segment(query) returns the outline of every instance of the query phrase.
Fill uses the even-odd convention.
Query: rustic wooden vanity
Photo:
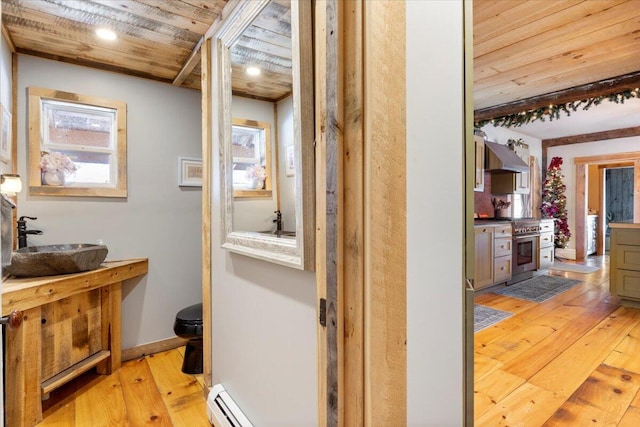
[[[105,262],[96,270],[74,274],[31,278],[9,278],[2,282],[2,316],[10,316],[12,312],[22,312],[23,322],[18,328],[6,328],[5,353],[5,365],[6,423],[10,426],[33,426],[42,420],[42,398],[58,387],[94,367],[102,374],[108,374],[121,368],[121,305],[122,281],[146,274],[148,270],[148,259],[133,259],[129,260]]]

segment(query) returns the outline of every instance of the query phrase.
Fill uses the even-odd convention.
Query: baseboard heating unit
[[[209,420],[215,427],[253,427],[253,425],[229,395],[222,384],[216,384],[211,390],[208,395],[207,404],[207,412]]]

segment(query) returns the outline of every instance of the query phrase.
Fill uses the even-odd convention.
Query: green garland
[[[497,127],[518,127],[539,120],[544,122],[547,115],[550,121],[560,118],[561,112],[569,116],[580,108],[583,110],[587,110],[593,106],[597,106],[605,100],[619,104],[623,104],[626,100],[634,98],[640,98],[640,88],[625,91],[604,96],[599,96],[557,105],[551,105],[518,113],[503,116],[481,121],[475,122],[475,127],[478,128],[490,123]]]

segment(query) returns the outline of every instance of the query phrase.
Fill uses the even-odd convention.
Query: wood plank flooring
[[[475,426],[581,426],[585,425],[640,426],[640,310],[621,306],[620,299],[609,294],[608,257],[590,257],[587,264],[602,266],[599,271],[587,274],[549,270],[548,274],[583,280],[580,284],[543,303],[534,303],[491,293],[476,294],[475,303],[515,313],[514,315],[475,334],[474,352]]]
[[[43,401],[43,420],[38,426],[82,427],[117,426],[174,426],[178,427],[191,426],[209,426],[206,413],[206,404],[202,375],[190,375],[182,373],[181,369],[184,352],[184,346],[176,349],[125,362],[119,371],[110,375],[99,375],[92,371],[86,373],[57,390],[52,392],[48,400]]]

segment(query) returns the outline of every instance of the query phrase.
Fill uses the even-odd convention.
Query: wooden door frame
[[[608,166],[610,167],[619,166],[625,164],[633,165],[634,169],[634,222],[640,222],[640,152],[627,152],[574,158],[574,164],[576,168],[575,201],[575,230],[574,230],[576,253],[576,259],[581,260],[586,257],[586,228],[587,206],[586,200],[587,194],[587,183],[588,169],[589,165],[598,165],[602,167],[598,177],[600,181],[599,186],[602,195],[604,176],[602,170]],[[600,244],[604,245],[604,220],[601,219],[598,234],[602,239]],[[604,215],[604,199],[601,198],[600,207],[600,216]]]
[[[326,326],[318,326],[319,426],[339,426],[406,425],[406,230],[406,184],[404,176],[388,165],[405,161],[405,78],[404,38],[406,33],[403,2],[354,0],[350,2],[329,0],[315,3],[316,101],[317,264],[316,275],[319,300],[326,300]],[[379,209],[391,204],[395,209]]]

